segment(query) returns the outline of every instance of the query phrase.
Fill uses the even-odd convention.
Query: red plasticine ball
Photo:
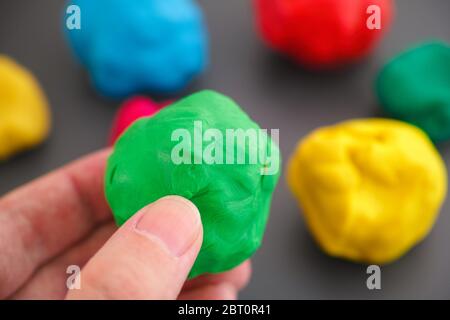
[[[357,60],[367,55],[391,23],[393,11],[393,1],[389,0],[254,0],[258,27],[263,38],[274,49],[290,56],[302,64],[314,68],[327,68],[334,67]],[[373,20],[378,15],[381,29],[374,29]],[[374,7],[379,14],[374,12]],[[370,29],[367,24],[368,20]]]
[[[140,118],[148,116],[152,116],[164,107],[172,103],[172,101],[167,101],[160,103],[158,103],[149,98],[142,96],[137,96],[129,99],[125,101],[116,114],[111,131],[109,141],[109,145],[113,145],[119,136],[135,121]]]

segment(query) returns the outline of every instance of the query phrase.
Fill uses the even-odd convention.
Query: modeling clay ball
[[[393,9],[393,4],[391,0],[255,0],[257,24],[262,37],[268,45],[276,50],[294,58],[298,62],[312,68],[323,68],[334,67],[357,60],[367,55],[378,41],[385,30],[390,26]]]
[[[351,120],[334,126],[318,129],[301,141],[290,161],[287,178],[291,189],[298,199],[310,230],[321,247],[330,255],[366,263],[384,264],[395,260],[424,238],[431,229],[446,194],[447,176],[444,164],[438,153],[426,135],[419,129],[406,123],[387,119]]]
[[[50,117],[47,100],[38,83],[32,74],[27,70],[8,57],[0,55],[0,160],[4,160],[21,151],[35,146],[43,141],[48,135],[50,124]]]
[[[120,136],[108,161],[105,182],[106,197],[119,226],[143,207],[167,195],[179,195],[191,200],[199,208],[203,225],[203,245],[196,261],[190,273],[190,278],[205,273],[217,273],[231,269],[250,257],[260,246],[269,212],[271,197],[279,176],[279,150],[269,135],[247,116],[234,101],[218,93],[210,91],[202,91],[179,101],[163,109],[153,116],[137,120]]]
[[[157,103],[151,99],[143,96],[136,96],[125,101],[116,114],[111,131],[109,140],[109,144],[112,145],[123,132],[136,120],[140,118],[145,117],[152,116],[165,106],[171,103],[169,101],[161,103]]]
[[[123,97],[139,92],[171,93],[184,88],[192,78],[204,70],[207,59],[207,37],[202,12],[195,2],[191,0],[71,0],[68,4],[78,6],[80,15],[80,28],[69,28],[64,25],[70,44],[81,62],[88,69],[94,84],[104,95],[115,97]]]
[[[421,128],[436,142],[450,138],[450,46],[442,42],[429,42],[421,45],[405,52],[396,57],[383,68],[378,77],[376,84],[376,92],[382,107],[387,114],[394,117],[413,124]]]

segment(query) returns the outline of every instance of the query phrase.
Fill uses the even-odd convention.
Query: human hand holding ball
[[[105,166],[110,150],[104,150],[87,156],[11,192],[0,199],[0,234],[9,240],[0,242],[0,298],[25,299],[235,299],[239,290],[247,284],[251,273],[249,260],[225,273],[201,276],[186,282],[186,277],[196,258],[202,242],[203,230],[198,209],[187,199],[175,196],[159,199],[138,211],[125,225],[117,229],[103,194],[103,179]],[[70,265],[81,266],[80,289],[68,290],[66,269]],[[178,228],[173,228],[175,222]]]
[[[0,258],[0,298],[95,299],[233,299],[250,278],[249,258],[260,246],[269,212],[271,196],[279,177],[279,171],[267,176],[260,174],[267,162],[213,165],[176,165],[170,161],[171,130],[179,126],[188,128],[194,119],[203,119],[206,126],[216,126],[219,132],[231,127],[259,130],[258,126],[229,98],[211,91],[204,91],[179,101],[155,115],[135,122],[119,139],[111,156],[105,173],[105,163],[110,151],[106,150],[87,157],[14,191],[0,200],[0,233],[12,241],[0,242],[0,249],[3,254]],[[236,147],[237,154],[244,150],[247,156],[252,152],[270,151],[279,166],[278,147],[267,137],[263,144]],[[71,265],[81,266],[81,290],[67,290],[65,269]],[[119,226],[117,230],[110,207]],[[195,157],[199,155],[195,149],[191,155]],[[104,188],[109,204],[105,200]],[[164,156],[169,152],[169,160]]]

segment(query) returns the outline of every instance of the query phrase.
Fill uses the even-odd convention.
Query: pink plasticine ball
[[[125,101],[116,114],[111,131],[108,145],[113,145],[120,135],[135,121],[140,118],[152,116],[158,112],[162,108],[172,103],[172,101],[165,101],[161,103],[158,103],[147,97],[143,96],[135,96]]]

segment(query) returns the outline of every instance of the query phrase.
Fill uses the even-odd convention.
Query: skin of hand
[[[143,208],[119,228],[115,226],[112,215],[103,194],[103,177],[109,150],[104,150],[85,157],[25,185],[0,198],[0,298],[21,299],[236,299],[239,291],[248,283],[251,273],[251,268],[249,260],[229,272],[213,275],[205,275],[186,281],[187,276],[201,247],[203,232],[199,213],[195,205],[186,199],[176,196],[165,197]],[[68,290],[66,283],[69,276],[66,272],[69,265],[77,265],[81,268],[80,281],[81,288]]]

